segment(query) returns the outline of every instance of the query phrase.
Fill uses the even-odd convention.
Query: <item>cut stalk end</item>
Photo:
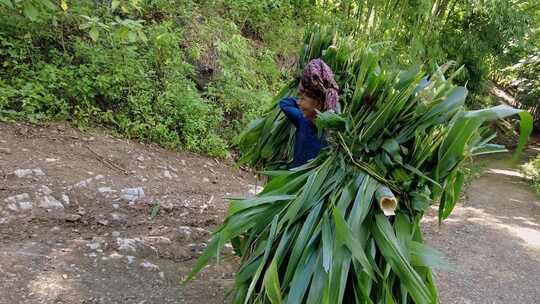
[[[377,190],[375,194],[376,199],[378,202],[379,206],[383,212],[384,216],[393,216],[395,215],[395,211],[397,208],[398,203],[396,198],[392,192],[388,187],[382,186],[377,189]]]

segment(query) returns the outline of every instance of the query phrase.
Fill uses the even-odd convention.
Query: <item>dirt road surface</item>
[[[182,288],[178,283],[187,273],[208,240],[209,232],[223,220],[227,205],[224,197],[238,197],[254,195],[256,187],[250,174],[235,168],[231,163],[187,153],[178,153],[117,138],[100,132],[82,133],[64,125],[36,126],[0,123],[0,304],[69,303],[99,304],[122,303],[177,303],[208,304],[227,303],[224,299],[226,288],[231,285],[236,265],[234,260],[206,268],[196,281]],[[466,190],[466,199],[457,207],[453,216],[439,228],[434,213],[427,217],[424,225],[428,242],[445,253],[454,268],[453,272],[437,271],[442,303],[513,303],[528,304],[539,303],[540,296],[540,204],[525,182],[501,160],[489,161],[486,172]]]
[[[474,180],[465,192],[465,197],[459,204],[450,218],[443,222],[442,226],[438,227],[435,209],[425,220],[424,226],[429,244],[442,251],[455,269],[451,271],[437,271],[439,284],[441,303],[448,304],[507,304],[511,303],[530,304],[540,303],[540,199],[531,189],[514,165],[509,164],[507,155],[500,155],[482,160],[486,166],[480,177]]]

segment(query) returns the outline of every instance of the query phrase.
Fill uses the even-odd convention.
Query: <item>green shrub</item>
[[[423,63],[433,72],[438,64],[452,58],[465,67],[456,82],[468,86],[472,93],[468,103],[472,105],[487,103],[486,79],[502,66],[508,66],[524,55],[522,44],[530,11],[525,4],[516,5],[504,0],[473,2],[451,1],[452,5],[436,5],[439,1],[349,1],[206,0],[198,1],[162,0],[68,1],[0,0],[0,120],[27,119],[34,121],[52,119],[67,119],[79,126],[105,125],[127,136],[173,148],[179,147],[214,155],[224,155],[231,140],[248,122],[270,106],[271,98],[284,83],[296,76],[295,58],[307,23],[333,24],[342,33],[350,33],[354,40],[377,51],[382,61],[394,67]],[[527,92],[536,92],[537,83],[530,83],[534,87]]]
[[[525,175],[531,179],[532,185],[539,196],[540,194],[540,155],[534,158],[522,166],[521,169]]]
[[[146,2],[120,1],[118,7],[113,8],[92,3],[74,3],[66,13],[37,7],[37,18],[28,18],[17,9],[13,10],[0,5],[0,23],[2,27],[0,31],[0,77],[0,116],[3,120],[24,119],[35,121],[51,119],[67,119],[81,127],[99,124],[111,127],[128,137],[159,144],[171,148],[179,147],[216,156],[226,156],[229,141],[236,133],[244,122],[259,114],[268,104],[272,91],[281,84],[281,74],[274,59],[275,53],[263,46],[257,47],[244,37],[237,25],[216,15],[199,24],[201,13],[197,4],[189,1],[181,7],[170,10],[173,1]],[[195,66],[205,59],[217,69],[207,87],[197,87],[196,82],[200,76]]]
[[[507,68],[503,69],[500,81],[499,82],[509,90],[519,103],[518,106],[529,111],[533,114],[535,121],[537,127],[540,122],[540,79],[538,76],[540,73],[540,49],[535,49],[528,55],[523,58],[517,63]]]

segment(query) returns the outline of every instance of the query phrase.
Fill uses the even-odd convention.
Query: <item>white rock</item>
[[[45,161],[48,162],[55,162],[59,160],[55,158],[54,158],[46,158]]]
[[[142,239],[138,238],[122,238],[118,237],[116,240],[118,251],[123,254],[135,254],[139,256],[157,255],[157,249],[145,243]]]
[[[78,214],[69,214],[64,217],[65,221],[70,222],[75,222],[79,221],[82,217]]]
[[[110,187],[100,187],[96,190],[100,193],[112,193],[117,191],[114,190]]]
[[[200,212],[201,214],[204,213],[205,210],[208,209],[208,204],[204,203],[206,204],[201,205],[200,208]]]
[[[50,231],[50,232],[55,233],[62,231],[60,230],[62,229],[58,226],[55,226],[51,228]]]
[[[8,154],[11,154],[11,149],[7,148],[2,148],[4,147],[0,148],[0,153],[6,154],[10,155]]]
[[[207,183],[210,182],[210,179],[209,179],[205,177],[204,179],[203,177],[203,182]]]
[[[172,179],[173,177],[170,172],[169,170],[164,170],[163,173],[163,175],[165,178]]]
[[[128,264],[130,264],[134,262],[135,258],[134,256],[128,256],[130,255],[126,256],[127,260],[128,260]]]
[[[111,233],[112,237],[119,237],[120,236],[120,232],[116,231],[114,231]]]
[[[92,243],[86,244],[87,248],[88,246],[90,250],[96,250],[101,247],[101,244],[98,242],[94,243]]]
[[[143,198],[145,196],[144,191],[142,187],[137,187],[135,188],[126,188],[121,190],[121,197],[126,200],[131,201],[132,201]]]
[[[45,185],[41,185],[38,190],[38,192],[39,192],[45,195],[49,195],[52,194],[52,190],[48,187]]]
[[[110,214],[112,224],[123,224],[127,222],[127,215],[122,213],[114,212]]]
[[[136,253],[138,245],[141,239],[137,239],[123,238],[118,237],[116,241],[117,243],[118,249],[119,251]]]
[[[34,169],[18,169],[13,172],[18,178],[24,178],[34,176],[43,176],[45,175],[41,168],[36,168]]]
[[[30,197],[28,193],[22,193],[22,194],[11,196],[4,199],[5,202],[10,203],[17,203],[23,201],[30,201]]]
[[[110,254],[109,257],[109,258],[114,259],[119,259],[124,257],[124,256],[116,252],[114,252]]]
[[[142,267],[149,270],[154,271],[159,271],[159,267],[156,265],[147,261],[143,261],[140,265]]]
[[[19,208],[22,210],[28,210],[32,209],[33,205],[32,202],[26,202],[22,201],[24,202],[19,202]]]
[[[68,189],[75,188],[85,188],[89,186],[93,181],[102,179],[105,177],[102,175],[96,175],[96,176],[88,178],[77,183],[72,186],[68,187]]]
[[[66,205],[69,205],[70,204],[70,200],[68,195],[64,193],[63,195],[62,193],[62,199]]]
[[[113,203],[112,206],[114,209],[119,209],[119,204],[115,203]]]
[[[52,196],[50,195],[44,195],[46,196],[42,196],[40,199],[39,207],[46,209],[64,209],[64,206],[57,200]]]
[[[16,203],[11,203],[7,205],[7,209],[12,210],[10,211],[16,212],[18,211],[18,207]]]

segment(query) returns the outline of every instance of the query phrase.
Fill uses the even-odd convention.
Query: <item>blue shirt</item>
[[[279,103],[279,106],[286,116],[296,128],[295,134],[294,151],[294,156],[293,161],[290,166],[290,168],[301,166],[317,156],[321,149],[327,146],[327,142],[322,138],[318,138],[316,128],[312,121],[304,117],[303,113],[299,108],[297,104],[297,100],[291,97],[283,98]]]

